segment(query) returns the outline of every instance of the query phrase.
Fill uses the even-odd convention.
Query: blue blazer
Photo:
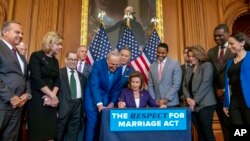
[[[129,76],[133,71],[134,73],[134,70],[131,66],[127,65],[124,72],[122,76],[122,78],[120,82],[121,84],[121,88],[126,88],[128,83]]]
[[[157,105],[155,100],[152,98],[147,90],[143,90],[141,91],[140,92],[140,99],[139,108],[144,108],[148,106],[153,107],[158,107],[158,105]],[[133,90],[132,90],[128,88],[124,88],[126,89],[123,89],[120,99],[120,100],[125,102],[126,103],[126,107],[129,108],[136,108],[135,99],[134,100]]]
[[[121,67],[117,68],[113,75],[113,79],[112,84],[109,84],[109,71],[106,59],[103,59],[99,61],[96,61],[93,65],[91,74],[89,75],[89,79],[88,83],[86,87],[84,105],[85,103],[85,110],[89,111],[93,111],[97,110],[97,103],[102,102],[103,106],[107,106],[109,103],[113,102],[114,104],[117,102],[118,98],[120,95],[121,88],[120,84],[122,69]],[[111,87],[109,90],[109,85],[111,85]]]
[[[250,108],[250,92],[248,88],[249,88],[250,82],[250,52],[248,51],[241,65],[240,73],[240,77],[242,89],[243,94],[247,107]],[[230,105],[230,100],[231,92],[229,83],[228,70],[233,63],[233,58],[229,60],[227,64],[225,78],[225,88],[224,103],[224,107],[229,107]]]

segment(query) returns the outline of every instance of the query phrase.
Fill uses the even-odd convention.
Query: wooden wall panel
[[[220,23],[226,23],[232,26],[233,22],[237,17],[239,15],[247,11],[248,6],[244,0],[171,0],[162,0],[163,7],[164,41],[169,44],[170,48],[169,56],[178,60],[183,64],[183,58],[182,53],[184,47],[196,44],[201,44],[207,49],[214,46],[213,35],[213,30],[216,25]],[[46,32],[53,30],[57,31],[62,34],[65,39],[63,49],[61,53],[58,57],[61,63],[64,59],[65,53],[70,50],[75,50],[80,43],[80,38],[81,4],[83,0],[6,0],[1,0],[1,6],[5,6],[6,13],[4,19],[13,19],[18,21],[22,24],[24,32],[24,42],[29,45],[29,55],[34,51],[41,49],[41,42],[42,38]],[[0,20],[5,15],[1,15]]]
[[[213,30],[216,25],[220,23],[227,23],[231,29],[232,25],[239,15],[248,11],[249,7],[248,3],[244,0],[162,0],[163,10],[164,8],[163,15],[164,37],[163,41],[169,45],[169,56],[180,61],[182,64],[184,59],[182,53],[184,47],[197,44],[204,46],[206,50],[215,45],[213,38]],[[64,39],[62,52],[57,56],[61,67],[64,66],[64,59],[66,52],[74,50],[75,51],[80,44],[81,16],[81,5],[84,0],[0,0],[0,25],[5,20],[16,20],[22,24],[24,35],[24,42],[28,44],[29,48],[28,57],[34,51],[41,49],[41,42],[43,35],[49,31],[57,31],[63,35]],[[214,126],[217,139],[221,141],[221,134],[216,118]]]
[[[33,6],[32,5],[32,0],[16,0],[13,8],[14,11],[12,16],[11,14],[11,19],[15,19],[16,20],[22,24],[22,28],[24,33],[23,40],[24,43],[28,45],[29,49],[30,47],[30,40],[29,40],[31,29],[31,19]],[[32,48],[28,50],[28,55],[30,50],[31,51],[32,49]]]
[[[64,23],[63,28],[63,34],[64,40],[62,54],[61,59],[60,57],[61,62],[61,66],[64,66],[64,60],[66,52],[71,51],[76,51],[80,44],[81,23],[81,0],[66,0],[65,2],[64,19],[62,22]]]
[[[169,51],[168,56],[173,57],[171,58],[179,59],[180,61],[181,53],[181,48],[183,48],[183,32],[182,17],[181,4],[181,0],[174,0],[176,1],[170,0],[163,0],[163,10],[164,8],[163,15],[163,21],[164,35],[164,39],[163,41],[167,43],[169,46]]]

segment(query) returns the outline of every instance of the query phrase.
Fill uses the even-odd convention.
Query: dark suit
[[[227,47],[224,57],[224,63],[222,64],[220,64],[218,59],[219,53],[219,47],[217,46],[215,46],[208,51],[208,56],[210,59],[213,65],[214,71],[214,78],[213,85],[214,83],[215,93],[217,89],[218,90],[223,90],[224,88],[224,80],[225,76],[226,64],[230,58],[231,58],[235,55],[234,54],[233,55]],[[223,110],[223,102],[224,96],[221,97],[217,96],[217,103],[216,110],[218,117],[220,121],[221,127],[223,132],[224,140],[227,141],[229,140],[229,119],[225,114]]]
[[[92,67],[92,66],[85,61],[84,67],[83,68],[81,72],[87,79],[90,73],[91,73]]]
[[[30,93],[29,84],[27,80],[27,63],[24,56],[23,56],[19,54],[19,55],[21,59],[24,64],[24,72],[22,72],[21,67],[16,57],[13,53],[11,49],[1,40],[0,41],[0,140],[5,141],[15,141],[17,138],[21,116],[21,110],[23,109],[19,108],[13,109],[10,100],[13,96],[20,96],[24,93],[26,92]]]
[[[214,93],[214,89],[212,84],[213,78],[213,68],[211,63],[210,62],[206,62],[199,65],[194,73],[193,72],[193,67],[186,70],[186,74],[182,85],[183,93],[186,99],[187,98],[191,98],[195,101],[196,105],[195,104],[194,112],[192,112],[192,120],[196,127],[198,132],[199,141],[215,141],[215,139],[212,128],[213,116],[215,110],[216,100]],[[193,77],[192,79],[192,75],[193,73]]]
[[[130,88],[126,88],[124,89],[123,90],[121,94],[120,99],[120,100],[126,103],[126,108],[136,108],[135,98],[134,97],[133,90],[129,89]],[[157,106],[156,101],[152,98],[147,90],[144,90],[140,91],[140,100],[138,109],[139,108],[144,108],[148,106],[153,107],[158,107],[158,104]]]
[[[101,59],[103,60],[97,61],[95,62],[93,66],[92,71],[89,77],[89,82],[86,87],[85,100],[84,105],[85,103],[85,110],[87,118],[86,127],[86,141],[92,141],[97,140],[99,136],[98,135],[97,133],[99,129],[98,130],[97,124],[99,116],[99,113],[97,107],[97,103],[102,102],[104,107],[105,106],[109,106],[107,105],[112,102],[115,104],[117,102],[121,89],[120,85],[121,75],[122,68],[120,67],[114,72],[113,73],[113,80],[111,84],[110,85],[109,78],[109,71],[107,61],[106,59]],[[95,137],[96,139],[93,138]]]
[[[133,72],[134,72],[134,70],[131,66],[127,65],[122,75],[122,78],[120,82],[121,84],[121,88],[126,88],[127,87],[129,75]]]
[[[68,75],[70,75],[71,74],[67,74],[67,68],[62,68],[59,73],[60,79],[60,87],[58,95],[59,100],[58,115],[58,138],[56,138],[60,141],[75,141],[77,140],[78,134],[81,124],[81,116],[82,104],[82,100],[81,98],[74,100],[71,99],[70,85],[69,82]],[[76,86],[81,88],[81,96],[83,99],[84,95],[86,81],[86,77],[83,74],[79,73],[78,73],[80,84],[80,86]]]
[[[185,98],[183,94],[182,88],[180,88],[179,93],[179,104],[180,102],[179,106],[182,107],[188,106],[185,104],[187,104]],[[186,71],[188,67],[191,67],[190,64],[185,63],[181,65],[182,75],[182,81],[183,83],[183,79],[185,78]]]

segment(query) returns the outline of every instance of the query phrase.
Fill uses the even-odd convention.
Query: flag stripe
[[[89,61],[92,65],[94,62],[95,61],[100,60],[104,58],[106,58],[107,54],[111,51],[111,46],[109,41],[108,38],[107,34],[106,34],[104,29],[102,25],[99,29],[99,30],[95,36],[94,39],[90,45],[89,52],[88,50],[87,57],[87,61]]]

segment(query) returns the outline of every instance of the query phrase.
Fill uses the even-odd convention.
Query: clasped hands
[[[19,98],[17,95],[13,96],[10,100],[10,102],[13,108],[18,108],[16,107],[20,108],[24,106],[24,105],[28,100],[30,96],[29,95],[31,94],[26,93],[22,94]]]
[[[52,97],[45,95],[42,97],[43,101],[43,105],[46,106],[57,107],[59,102],[59,101],[56,95],[54,96],[50,96]]]
[[[161,108],[167,108],[167,106],[168,100],[166,99],[159,99],[161,100],[156,100],[156,104]]]
[[[195,108],[196,103],[193,99],[189,98],[186,99],[186,100],[189,105],[189,109],[190,107],[191,111],[194,111],[194,106]]]

